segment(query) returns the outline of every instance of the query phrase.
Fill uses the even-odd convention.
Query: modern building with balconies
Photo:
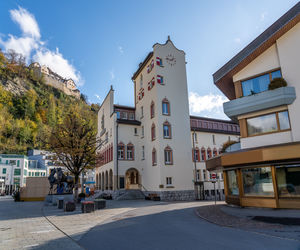
[[[207,161],[206,166],[209,171],[223,170],[226,202],[242,206],[268,207],[275,208],[300,208],[300,118],[299,114],[300,100],[300,72],[299,68],[300,62],[300,1],[281,17],[222,67],[213,76],[215,85],[230,99],[223,105],[224,111],[230,118],[239,122],[241,134],[241,150],[220,155]]]

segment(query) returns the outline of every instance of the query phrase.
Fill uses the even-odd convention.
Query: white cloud
[[[114,70],[113,69],[109,72],[110,74],[111,80],[114,80],[115,78]]]
[[[19,37],[19,38],[12,35],[7,35],[10,37],[5,41],[0,38],[0,45],[4,47],[6,51],[9,50],[13,50],[18,53],[23,55],[24,56],[28,59],[30,57],[31,53],[34,49],[37,49],[39,45],[38,44],[33,38],[29,37]]]
[[[101,98],[98,94],[95,94],[95,96],[100,102]]]
[[[238,37],[233,40],[237,43],[241,43],[241,38],[238,38]]]
[[[40,32],[39,27],[36,21],[34,16],[25,9],[21,7],[20,6],[18,10],[10,10],[10,14],[13,21],[17,23],[20,27],[24,35],[27,35],[32,37],[33,38],[40,39]]]
[[[80,75],[80,72],[66,59],[63,56],[59,51],[58,48],[54,51],[49,50],[45,45],[45,42],[42,41],[38,24],[34,16],[24,8],[20,7],[16,9],[10,11],[11,18],[14,22],[18,24],[22,32],[21,37],[16,37],[8,33],[8,37],[6,41],[0,38],[0,46],[4,48],[4,52],[10,49],[22,54],[26,57],[27,63],[32,59],[38,62],[42,65],[46,65],[52,69],[55,72],[65,78],[72,78],[76,83],[78,87],[84,84],[84,82]]]
[[[118,46],[118,49],[121,54],[125,53],[124,52],[123,47],[122,46]]]
[[[190,113],[195,115],[199,115],[209,117],[222,118],[226,118],[228,119],[223,112],[223,103],[227,101],[228,101],[224,96],[211,94],[206,95],[202,96],[195,92],[190,92],[189,95],[189,101]]]
[[[264,11],[266,12],[261,13],[260,17],[260,21],[264,21],[266,17],[268,14],[268,12]]]
[[[41,65],[45,65],[58,74],[66,78],[71,78],[75,81],[78,86],[83,85],[81,77],[79,72],[67,61],[59,51],[57,47],[55,52],[51,51],[45,48],[40,48],[33,57],[34,61],[38,61]]]

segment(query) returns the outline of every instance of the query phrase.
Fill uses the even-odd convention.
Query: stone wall
[[[50,76],[46,75],[44,75],[44,79],[46,84],[53,87],[58,89],[65,93],[65,94],[69,95],[74,96],[74,97],[79,99],[80,97],[80,92],[75,90],[68,89],[65,84],[65,83],[58,80]]]
[[[195,191],[193,190],[184,190],[180,191],[152,191],[154,192],[149,191],[145,192],[147,191],[142,192],[146,195],[153,194],[157,194],[157,196],[160,196],[161,200],[164,201],[190,201],[195,200]]]

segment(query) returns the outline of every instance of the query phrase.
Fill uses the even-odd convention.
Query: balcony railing
[[[224,112],[229,118],[234,118],[240,115],[261,110],[272,108],[277,106],[286,105],[292,104],[296,98],[296,93],[294,87],[282,87],[274,90],[270,90],[249,96],[242,97],[225,103],[223,104]]]

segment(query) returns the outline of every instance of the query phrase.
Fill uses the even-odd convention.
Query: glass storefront
[[[300,197],[300,164],[295,164],[297,165],[289,165],[277,166],[276,168],[276,172],[277,186],[279,198],[292,197]]]
[[[227,183],[228,189],[228,194],[231,195],[239,195],[239,191],[237,179],[237,175],[235,170],[229,170],[231,171],[227,171],[227,179],[228,185]]]
[[[254,168],[244,169],[242,171],[243,186],[244,192],[244,196],[274,196],[274,190],[273,186],[272,177],[271,167],[262,167],[258,168]]]

